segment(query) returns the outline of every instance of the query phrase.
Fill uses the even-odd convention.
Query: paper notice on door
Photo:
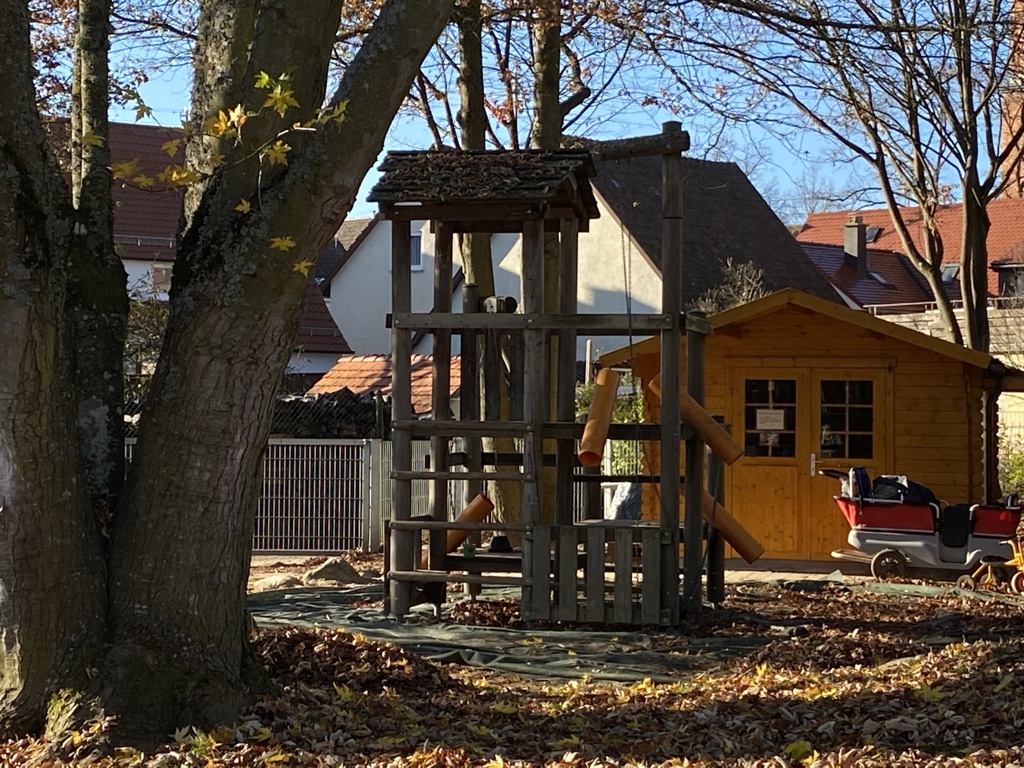
[[[781,409],[758,409],[756,412],[756,429],[762,431],[779,431],[785,429],[785,411]]]

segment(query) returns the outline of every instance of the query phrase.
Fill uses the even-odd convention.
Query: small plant
[[[1004,434],[1000,437],[998,475],[1001,490],[1004,495],[1012,493],[1024,494],[1024,438],[1017,436]]]

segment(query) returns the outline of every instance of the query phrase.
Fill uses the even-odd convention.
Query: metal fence
[[[362,548],[369,544],[365,539],[368,516],[371,474],[367,468],[368,440],[351,440],[273,439],[268,446],[264,461],[262,492],[256,515],[253,547],[257,551],[335,551]]]
[[[384,525],[391,519],[393,492],[391,442],[377,439],[313,439],[271,438],[265,455],[261,497],[258,503],[254,532],[254,551],[260,553],[318,553],[359,549],[375,552],[382,544]],[[448,518],[452,519],[468,504],[465,483],[452,479],[449,484]],[[416,479],[413,484],[412,515],[429,513],[429,481]],[[413,442],[413,469],[424,469],[429,451],[429,442]],[[583,485],[576,482],[574,489],[574,520],[583,518]],[[136,439],[126,439],[126,461],[130,463],[134,455]],[[615,449],[638,458],[639,451],[620,444]],[[609,484],[604,493],[606,504],[615,484]],[[611,469],[610,462],[606,462],[605,472]],[[641,471],[638,459],[635,471]]]

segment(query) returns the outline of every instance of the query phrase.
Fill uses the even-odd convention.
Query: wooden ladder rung
[[[417,571],[389,571],[387,575],[388,580],[429,583],[434,582],[488,584],[503,586],[531,586],[531,580],[520,576],[510,576],[475,574],[461,574],[442,571],[415,570]]]
[[[519,480],[532,481],[535,476],[531,473],[514,472],[454,471],[411,470],[407,471],[393,471],[391,475],[392,479],[397,480],[437,479],[442,480],[493,480],[497,481],[512,480]]]

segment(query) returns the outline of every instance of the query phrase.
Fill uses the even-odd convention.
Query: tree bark
[[[258,71],[276,74],[294,68],[289,84],[300,106],[281,117],[267,109],[244,123],[241,143],[229,145],[226,159],[190,201],[172,288],[169,327],[140,426],[137,454],[112,529],[114,552],[111,576],[111,649],[104,667],[104,699],[133,726],[162,733],[183,723],[210,724],[231,719],[248,696],[245,591],[261,465],[276,392],[289,357],[309,270],[345,216],[423,59],[451,11],[451,1],[389,0],[329,104],[348,102],[345,122],[329,121],[311,131],[287,132],[284,138],[292,148],[288,165],[263,166],[251,148],[276,139],[294,123],[311,118],[320,105],[341,5],[339,0],[316,0],[307,3],[263,3],[253,26],[250,54],[241,87],[233,74],[222,85],[252,111],[259,111],[266,94],[252,85]],[[204,20],[207,45],[240,44],[223,38],[224,31],[248,26],[238,3],[208,3],[207,12],[225,11],[225,18]],[[229,105],[235,97],[211,92],[199,99],[210,105]],[[292,237],[296,247],[283,253],[270,249],[270,239]],[[218,80],[214,72],[196,78],[202,90]],[[234,210],[242,197],[253,202],[249,214]],[[189,150],[193,159],[205,156],[202,147]]]
[[[41,726],[49,696],[61,685],[83,685],[87,662],[102,641],[105,607],[101,550],[87,501],[87,488],[78,475],[79,458],[73,438],[76,420],[70,398],[71,374],[63,302],[65,292],[64,271],[75,218],[67,188],[55,165],[34,102],[27,7],[16,0],[0,0],[0,67],[5,72],[7,93],[0,111],[0,231],[0,326],[3,330],[0,359],[0,626],[6,639],[0,650],[0,721],[8,734]]]
[[[73,178],[72,198],[79,215],[69,265],[68,298],[74,392],[77,409],[78,439],[85,462],[88,487],[97,519],[104,528],[124,479],[123,375],[119,374],[123,358],[128,308],[125,269],[114,247],[110,187],[110,152],[108,144],[108,65],[110,0],[79,0],[76,41],[72,147]],[[95,137],[84,142],[82,136]]]

